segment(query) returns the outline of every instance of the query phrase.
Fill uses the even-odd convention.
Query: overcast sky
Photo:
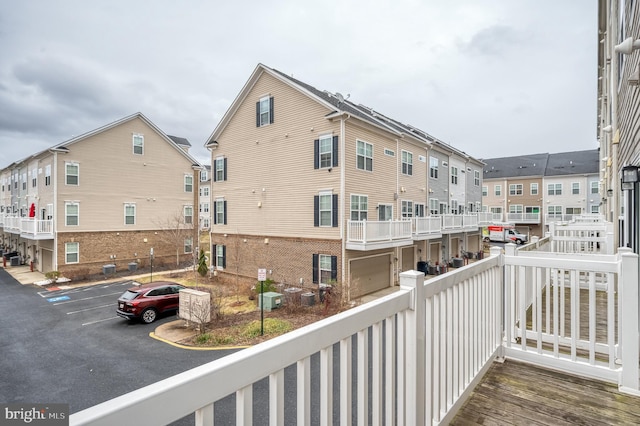
[[[319,89],[338,92],[399,121],[413,125],[475,157],[487,158],[546,152],[559,152],[597,148],[596,134],[597,30],[596,0],[377,0],[332,2],[292,0],[251,1],[159,0],[149,1],[24,0],[4,1],[0,13],[0,167],[133,113],[142,112],[167,134],[185,137],[192,143],[191,154],[202,162],[210,163],[203,145],[259,62],[282,71]]]

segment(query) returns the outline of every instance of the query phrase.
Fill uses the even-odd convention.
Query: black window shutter
[[[319,196],[317,195],[315,196],[314,197],[314,226],[317,227],[319,226]]]
[[[217,259],[217,254],[216,247],[217,247],[214,243],[212,246],[212,265],[214,266],[218,266],[216,265]]]
[[[313,283],[318,284],[319,282],[319,276],[318,272],[319,264],[319,255],[317,254],[313,254],[312,257],[312,262],[313,279]]]
[[[317,140],[314,140],[314,169],[319,169],[319,139],[315,139]]]
[[[222,248],[222,263],[221,267],[224,268],[226,268],[226,246],[223,245]]]
[[[270,119],[270,123],[271,125],[274,121],[274,97],[270,97],[269,100],[269,109],[270,107],[269,113]]]
[[[333,159],[333,163],[332,165],[333,167],[337,167],[338,165],[338,136],[333,136],[333,151],[332,155]]]
[[[213,213],[214,220],[214,224],[217,224],[217,216],[216,211],[217,213],[216,205],[217,207],[217,203],[215,200],[213,203],[213,209],[214,215]]]
[[[227,224],[227,200],[223,201],[223,224]]]
[[[212,171],[213,175],[213,182],[216,182],[217,180],[216,164],[216,160],[214,160],[213,163]]]
[[[331,256],[331,280],[333,281],[337,281],[337,256]]]
[[[224,160],[223,169],[223,180],[226,181],[227,179],[227,159],[225,156]]]
[[[339,195],[336,194],[332,195],[332,226],[337,228],[338,224],[338,196]]]
[[[256,102],[256,127],[260,127],[260,102],[258,102],[260,101]]]

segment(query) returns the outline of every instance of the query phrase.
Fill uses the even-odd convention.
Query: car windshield
[[[139,296],[139,293],[134,291],[128,290],[120,297],[120,299],[127,300],[132,300]]]

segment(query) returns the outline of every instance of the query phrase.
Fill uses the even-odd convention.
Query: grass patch
[[[213,333],[205,333],[195,337],[195,344],[201,346],[221,346],[233,344],[233,340],[231,336],[224,335],[220,335]]]
[[[264,335],[278,335],[283,334],[293,329],[292,323],[281,319],[273,318],[268,318],[264,320]],[[245,325],[241,332],[242,337],[251,339],[261,335],[261,321],[255,320]]]

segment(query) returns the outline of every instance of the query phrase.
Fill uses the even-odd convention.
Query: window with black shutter
[[[256,126],[259,127],[274,123],[274,98],[266,96],[259,100],[256,104]]]

